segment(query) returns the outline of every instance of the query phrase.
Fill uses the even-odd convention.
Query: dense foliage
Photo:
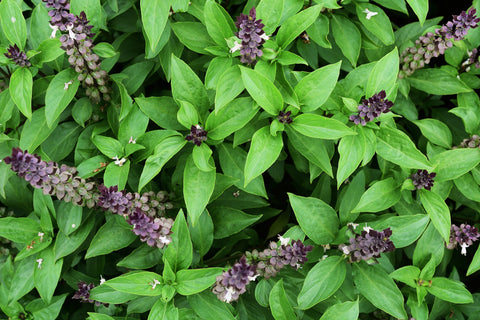
[[[478,0],[455,12],[445,11],[443,17],[431,16],[427,0],[49,0],[0,0],[0,319],[222,319],[328,320],[383,319],[480,319],[480,290],[473,284],[479,281],[480,171],[480,99],[475,90],[480,88]],[[430,11],[439,12],[432,0]]]

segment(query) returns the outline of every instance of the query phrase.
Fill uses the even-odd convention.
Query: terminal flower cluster
[[[476,227],[466,224],[461,224],[459,227],[454,224],[451,225],[449,242],[447,245],[447,249],[454,249],[458,244],[461,248],[461,254],[466,256],[466,249],[479,239],[480,235]]]
[[[358,114],[350,115],[349,120],[353,122],[357,125],[360,124],[363,126],[365,126],[367,122],[373,121],[377,118],[383,113],[389,112],[391,107],[393,106],[393,102],[386,99],[386,94],[385,90],[381,90],[380,92],[367,99],[362,99],[362,104],[358,106]]]
[[[384,229],[383,231],[376,231],[368,227],[365,227],[361,234],[357,234],[349,239],[349,245],[342,244],[338,247],[345,255],[349,256],[351,262],[355,262],[363,260],[367,261],[373,258],[379,258],[381,253],[393,251],[395,247],[393,243],[389,238],[392,234],[391,228]]]
[[[212,290],[217,296],[219,299],[228,303],[238,300],[239,296],[246,291],[246,287],[251,281],[255,280],[256,276],[256,265],[248,264],[245,256],[241,256],[243,257],[228,270],[221,275],[217,277],[215,286]]]
[[[256,20],[256,10],[253,6],[248,16],[243,14],[237,17],[236,27],[240,29],[236,34],[241,41],[240,51],[241,57],[241,62],[247,64],[255,64],[257,57],[263,56],[263,51],[258,48],[270,38],[263,32],[264,25],[261,19]]]
[[[29,61],[25,52],[21,51],[17,45],[17,44],[12,45],[14,46],[10,45],[7,49],[7,53],[3,54],[8,58],[9,58],[12,62],[21,67],[30,67],[31,65],[30,61]]]
[[[480,146],[480,136],[476,135],[472,135],[470,138],[466,139],[465,139],[460,143],[458,147],[453,147],[453,149],[460,148],[479,148]]]
[[[415,46],[406,48],[401,54],[400,58],[401,68],[399,75],[400,78],[413,74],[416,70],[424,67],[425,65],[430,63],[431,58],[440,56],[444,54],[446,49],[450,48],[453,44],[452,41],[462,40],[468,32],[469,29],[477,28],[480,18],[476,18],[476,9],[471,9],[467,14],[464,10],[460,15],[453,15],[453,20],[449,21],[434,32],[429,32],[415,41]]]
[[[99,56],[92,52],[94,35],[91,31],[92,27],[87,19],[85,12],[82,11],[78,16],[69,13],[70,5],[67,0],[42,0],[45,4],[47,8],[51,8],[49,14],[51,17],[52,36],[54,38],[57,30],[69,33],[61,35],[60,40],[62,43],[62,49],[64,49],[69,57],[68,61],[78,74],[78,80],[82,82],[82,86],[86,88],[86,95],[95,103],[102,101],[110,101],[110,89],[107,84],[108,80],[108,76],[106,72],[100,69],[100,60]]]
[[[200,146],[202,142],[207,140],[207,134],[208,132],[204,130],[204,128],[199,125],[194,126],[193,124],[190,129],[191,133],[186,136],[185,140],[190,141],[192,141],[196,146]]]
[[[429,174],[426,170],[422,170],[420,169],[410,177],[416,189],[421,189],[425,188],[427,190],[431,190],[432,186],[433,188],[434,179],[436,175],[436,173],[431,173]]]
[[[167,193],[163,191],[156,193],[148,192],[141,195],[137,193],[128,193],[124,191],[118,191],[118,186],[107,187],[103,185],[97,185],[91,181],[87,181],[79,176],[76,168],[63,165],[59,166],[56,162],[51,161],[47,162],[42,160],[38,155],[33,155],[18,148],[13,148],[12,155],[4,158],[5,163],[11,165],[11,169],[37,189],[42,189],[44,194],[54,195],[61,200],[81,206],[98,207],[126,217],[130,224],[134,226],[133,232],[149,245],[161,248],[171,242],[170,231],[174,220],[167,218],[163,218],[166,209],[171,209],[172,205],[168,201]]]

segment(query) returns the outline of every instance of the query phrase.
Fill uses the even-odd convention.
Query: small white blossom
[[[323,255],[321,259],[321,260],[325,260],[328,256],[329,255]]]
[[[284,238],[280,235],[279,234],[278,238],[280,242],[280,244],[285,246],[289,244],[290,240],[290,238]]]
[[[461,254],[465,256],[466,256],[467,252],[467,250],[466,249],[470,246],[466,243],[462,243],[464,244],[461,244]]]
[[[255,281],[256,279],[259,275],[260,274],[256,274],[253,276],[248,276],[249,281]]]
[[[71,25],[68,25],[66,29],[69,33],[69,37],[73,40],[76,40],[76,35],[73,31],[72,28],[73,30],[73,24],[69,24]]]
[[[159,238],[160,242],[162,242],[164,244],[168,244],[172,241],[169,239],[165,236],[160,236]]]
[[[347,226],[352,226],[354,230],[359,226],[359,224],[350,222],[351,223],[347,223]]]
[[[345,255],[348,255],[350,252],[349,248],[347,247],[349,246],[344,246],[343,245],[342,250]]]
[[[128,142],[130,144],[136,144],[136,139],[133,139],[133,136],[131,136]]]
[[[14,23],[16,22],[16,18],[15,17],[11,17],[11,22]]]
[[[56,37],[56,33],[59,29],[58,26],[54,25],[53,26],[49,24],[49,25],[52,30],[52,34],[51,32],[50,38],[54,38]]]
[[[39,258],[41,259],[37,259],[36,262],[38,263],[38,267],[36,268],[41,269],[41,265],[43,261],[43,259]]]
[[[123,165],[126,161],[126,159],[125,158],[119,159],[118,156],[116,156],[111,159],[115,160],[115,162],[114,163],[119,166],[123,166]]]
[[[260,35],[260,38],[265,40],[266,41],[270,39],[270,37],[264,33],[265,34]]]
[[[230,303],[231,302],[233,298],[233,294],[235,293],[235,289],[233,287],[229,287],[226,289],[226,293],[224,297],[225,300],[224,301],[228,303]]]
[[[366,17],[367,20],[370,20],[371,17],[377,15],[378,13],[379,12],[374,12],[370,11],[367,7],[363,12],[367,14]]]
[[[76,228],[76,224],[72,224],[71,226],[72,228]]]
[[[102,276],[101,274],[100,276],[100,285],[101,285],[106,281]]]
[[[362,228],[364,229],[363,230],[367,232],[367,233],[371,232],[369,231],[374,229],[373,228],[366,226]]]
[[[65,83],[64,84],[64,90],[68,90],[69,86],[69,85],[73,84],[73,79]]]
[[[153,279],[153,283],[148,283],[152,286],[152,290],[156,288],[156,285],[160,284],[161,282],[156,279]]]
[[[235,40],[234,45],[229,51],[231,53],[235,52],[241,49],[242,45],[237,40],[236,42]]]
[[[43,240],[44,233],[40,232],[38,234],[39,238],[40,237],[39,241],[42,242]]]

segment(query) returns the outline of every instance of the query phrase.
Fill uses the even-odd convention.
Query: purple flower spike
[[[97,306],[99,306],[102,304],[106,307],[110,306],[109,305],[108,303],[101,303],[101,302],[90,299],[90,290],[94,288],[96,286],[92,283],[88,284],[84,281],[80,281],[77,283],[78,289],[72,297],[72,299],[77,299],[81,301],[83,303],[93,303]]]
[[[289,124],[293,122],[292,118],[291,117],[291,111],[287,111],[287,112],[280,111],[278,116],[277,118],[280,123]]]
[[[14,46],[10,45],[7,49],[7,53],[3,54],[17,65],[23,67],[30,67],[31,65],[30,61],[28,59],[26,53],[20,50],[18,46],[15,43]]]
[[[427,190],[431,190],[431,187],[433,187],[434,179],[436,175],[436,173],[431,173],[429,174],[426,170],[422,170],[420,169],[410,177],[416,189],[420,189],[424,188]]]
[[[462,255],[466,255],[466,248],[473,244],[473,242],[479,240],[480,236],[476,228],[467,224],[461,224],[459,227],[452,223],[450,233],[450,240],[446,247],[449,249],[453,249],[459,244],[462,249],[461,252]]]
[[[112,186],[108,188],[103,185],[99,185],[98,188],[100,194],[98,198],[97,205],[103,209],[104,211],[109,210],[120,215],[128,214],[129,209],[132,205],[131,201],[133,196],[129,193],[126,194],[125,191],[118,191],[118,186]]]
[[[467,35],[469,28],[475,28],[479,25],[476,23],[480,22],[480,18],[476,18],[476,9],[471,9],[467,14],[464,10],[460,15],[453,15],[453,21],[448,22],[439,29],[436,30],[437,33],[443,36],[447,39],[461,40]]]
[[[41,158],[37,155],[33,155],[29,153],[18,148],[13,148],[12,152],[12,156],[3,158],[6,164],[11,164],[11,170],[17,173],[21,177],[30,183],[33,187],[37,188],[41,188],[44,183],[50,180],[50,174],[52,174],[54,170],[52,165],[41,160]]]
[[[256,278],[256,269],[255,265],[251,265],[246,262],[245,255],[238,261],[240,262],[235,263],[232,268],[225,272],[221,275],[217,277],[217,281],[215,286],[212,291],[216,294],[219,300],[229,303],[238,300],[239,296],[246,291],[246,285],[247,285]]]
[[[262,50],[258,48],[265,42],[265,41],[269,39],[263,30],[264,25],[265,24],[261,23],[261,19],[256,20],[256,11],[253,6],[248,15],[249,16],[242,14],[237,18],[236,27],[240,29],[236,34],[238,38],[242,41],[240,50],[241,58],[241,63],[251,64],[255,64],[257,57],[261,57],[263,54]]]
[[[391,107],[393,106],[393,102],[386,99],[386,93],[384,89],[379,92],[368,99],[363,99],[362,104],[358,106],[358,114],[349,116],[349,120],[353,122],[357,125],[360,124],[363,126],[368,122],[373,121],[377,118],[383,113],[389,112]]]
[[[138,208],[128,216],[128,223],[134,227],[133,231],[136,235],[140,236],[141,242],[146,242],[149,246],[154,247],[162,248],[170,243],[172,240],[170,236],[171,232],[171,228],[173,225],[173,220],[161,217],[162,218],[155,218],[150,217],[145,214]]]
[[[393,243],[389,238],[392,234],[390,227],[380,232],[367,227],[365,227],[361,234],[349,239],[350,245],[340,245],[339,248],[345,254],[349,256],[352,262],[363,260],[367,261],[373,258],[379,258],[381,253],[393,251],[395,247]]]
[[[207,140],[207,134],[208,132],[204,130],[201,126],[198,125],[194,126],[192,124],[191,129],[191,133],[186,136],[185,140],[190,141],[192,141],[195,145],[200,146],[202,142]]]

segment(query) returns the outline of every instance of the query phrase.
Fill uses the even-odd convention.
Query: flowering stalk
[[[62,43],[62,49],[64,49],[69,57],[68,61],[78,74],[78,80],[82,82],[82,86],[86,89],[86,94],[94,103],[98,103],[103,100],[107,102],[111,99],[109,94],[110,90],[107,85],[108,77],[106,71],[100,69],[100,57],[92,52],[94,35],[90,30],[94,27],[89,24],[85,12],[82,11],[77,17],[69,12],[70,4],[65,0],[42,0],[45,4],[47,8],[53,8],[48,12],[51,18],[50,25],[53,30],[51,38],[53,38],[58,30],[69,33],[61,35],[60,40]]]
[[[135,193],[126,193],[125,190],[119,192],[117,186],[107,187],[103,185],[97,185],[78,176],[76,168],[63,165],[59,166],[55,161],[45,162],[37,155],[33,155],[18,148],[13,148],[11,156],[4,158],[5,163],[11,165],[11,169],[31,184],[35,188],[42,189],[44,194],[54,195],[61,200],[81,206],[86,206],[90,208],[96,206],[104,210],[125,216],[133,227],[132,231],[150,246],[155,246],[161,248],[171,242],[171,228],[174,220],[167,218],[163,218],[166,209],[172,208],[171,204],[167,202],[168,198],[166,192],[162,191],[157,193],[151,192],[141,194]]]
[[[90,299],[90,290],[94,288],[96,286],[92,283],[88,284],[84,281],[80,281],[77,283],[78,289],[72,297],[72,299],[77,299],[84,303],[93,303],[97,306],[99,306],[103,304],[106,308],[110,305],[107,303],[101,303],[101,302]]]
[[[248,252],[231,268],[218,277],[215,285],[212,290],[216,294],[219,299],[228,303],[238,300],[240,294],[246,292],[246,285],[255,280],[257,276],[262,276],[268,278],[276,276],[278,272],[286,266],[292,267],[296,269],[300,268],[307,260],[307,253],[313,249],[313,246],[305,246],[301,240],[293,241],[290,245],[290,238],[284,238],[280,236],[280,245],[275,242],[270,242],[269,248],[261,252],[255,250]]]
[[[449,249],[454,249],[458,244],[461,248],[461,254],[466,256],[466,249],[476,241],[480,238],[480,234],[476,228],[467,224],[461,224],[459,227],[453,224],[451,226],[449,243],[445,246]]]
[[[269,38],[263,30],[264,25],[261,19],[256,20],[256,12],[255,7],[252,7],[248,16],[243,14],[237,17],[236,27],[240,29],[235,35],[241,40],[241,45],[237,45],[230,51],[232,52],[240,49],[241,59],[241,63],[251,64],[255,64],[257,57],[261,57],[263,53],[259,47]]]
[[[386,99],[386,94],[385,90],[381,90],[380,92],[367,99],[362,99],[362,104],[358,106],[358,114],[350,115],[349,120],[353,122],[357,125],[360,124],[363,126],[365,126],[367,122],[373,121],[377,118],[383,113],[389,112],[391,107],[393,106],[393,102]]]
[[[454,147],[451,149],[462,148],[480,148],[480,136],[476,135],[472,135],[470,138],[466,139],[465,139],[460,143],[458,147]]]
[[[422,68],[427,64],[429,64],[432,57],[437,57],[444,54],[445,50],[453,46],[452,40],[455,41],[462,40],[468,32],[470,28],[476,28],[480,19],[476,17],[476,9],[471,9],[467,14],[464,10],[460,15],[453,15],[453,21],[449,21],[440,28],[435,30],[435,33],[429,32],[424,36],[422,36],[415,42],[415,46],[406,48],[401,54],[400,58],[400,62],[402,65],[399,75],[401,79],[414,73],[416,69]]]
[[[18,46],[15,44],[12,46],[11,44],[7,49],[7,53],[3,54],[8,58],[9,58],[12,62],[21,67],[29,67],[32,65],[31,64],[27,57],[26,53],[20,50]]]
[[[348,256],[351,262],[355,262],[363,260],[367,261],[373,258],[379,258],[381,253],[393,251],[395,247],[393,243],[389,238],[392,234],[391,228],[384,229],[383,231],[376,231],[368,227],[364,227],[364,230],[359,234],[354,233],[354,236],[349,239],[349,245],[341,244],[338,248],[347,256]]]
[[[430,174],[425,170],[423,170],[419,169],[418,171],[408,178],[412,179],[413,184],[417,190],[425,188],[427,190],[431,190],[432,186],[433,188],[434,179],[436,175],[436,173],[430,173]]]

